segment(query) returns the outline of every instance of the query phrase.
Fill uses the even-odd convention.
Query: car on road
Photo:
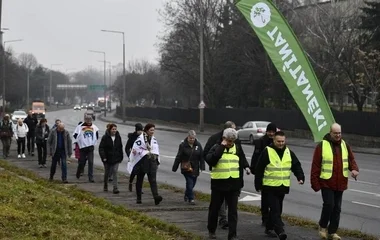
[[[93,108],[95,113],[100,113],[102,111],[101,107],[97,106],[96,106]]]
[[[249,141],[250,144],[254,144],[254,141],[258,139],[266,134],[266,129],[270,122],[266,121],[247,121],[238,131],[238,138],[242,141]]]
[[[88,105],[87,103],[83,103],[81,106],[82,109],[87,109]]]
[[[74,110],[81,110],[81,106],[77,104],[77,105],[74,106]]]
[[[24,120],[27,116],[26,112],[22,110],[17,110],[13,112],[12,115],[11,119],[13,123],[17,123],[18,119],[20,119]]]

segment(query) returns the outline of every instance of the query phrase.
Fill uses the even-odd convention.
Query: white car
[[[81,110],[81,106],[77,104],[77,105],[74,106],[74,110]]]
[[[250,122],[246,122],[240,130],[238,130],[238,138],[242,141],[249,141],[250,144],[254,144],[254,140],[258,139],[266,134],[266,127],[271,123],[267,121],[248,121]]]
[[[11,119],[13,123],[17,123],[18,119],[20,119],[24,120],[27,116],[26,112],[21,110],[16,110],[18,111],[14,111],[12,114],[12,115]]]

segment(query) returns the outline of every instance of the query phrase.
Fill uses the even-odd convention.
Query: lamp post
[[[5,115],[5,99],[6,85],[5,81],[6,83],[6,61],[5,61],[6,59],[5,54],[6,56],[5,46],[6,48],[6,43],[17,42],[23,41],[23,39],[14,39],[16,40],[12,40],[4,41],[3,46],[3,55],[2,53],[3,61],[3,92],[2,101],[3,109],[2,113],[4,117]]]
[[[204,132],[204,55],[203,36],[203,23],[202,6],[202,2],[203,1],[199,0],[200,14],[200,27],[199,31],[200,37],[200,101],[199,108],[200,112],[199,115],[200,116],[199,120],[199,124],[200,132]]]
[[[125,108],[126,90],[126,78],[125,61],[125,33],[121,31],[107,30],[100,30],[103,32],[107,32],[111,33],[122,34],[123,46],[123,93],[121,101],[122,111],[122,118],[125,123]]]
[[[105,103],[104,110],[104,117],[106,117],[107,108],[106,91],[106,53],[102,51],[98,51],[90,50],[88,51],[95,53],[103,54],[104,59],[103,63],[104,61],[104,99]]]
[[[109,64],[109,70],[108,68],[109,76],[108,85],[109,85],[108,87],[110,88],[112,85],[111,76],[112,78],[112,63],[109,61],[107,61],[105,62]],[[109,95],[110,103],[112,100],[111,95],[112,91],[113,90],[109,89]],[[104,61],[100,61],[98,62],[102,62]]]
[[[60,66],[64,64],[51,64],[50,73],[50,77],[49,92],[49,104],[52,104],[52,81],[53,77],[52,74],[52,70],[53,66]]]
[[[67,80],[66,85],[70,84],[69,83],[69,77],[67,75],[68,75],[68,71],[75,70],[77,69],[74,68],[69,68],[71,69],[66,69],[66,72]],[[67,95],[68,86],[66,86],[65,95],[65,102],[66,100],[65,104],[67,104],[68,100],[68,93]]]

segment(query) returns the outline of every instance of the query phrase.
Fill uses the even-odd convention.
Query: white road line
[[[380,194],[369,192],[360,190],[352,189],[347,189],[350,191],[361,193],[372,195],[377,196],[375,197],[380,197]]]
[[[376,186],[379,186],[379,184],[370,182],[363,181],[357,180],[357,181],[350,179],[349,180],[350,182],[354,182],[364,184]]]
[[[369,204],[360,202],[352,201],[352,203],[360,205],[362,205],[375,208],[379,208],[380,210],[380,206],[376,205]]]

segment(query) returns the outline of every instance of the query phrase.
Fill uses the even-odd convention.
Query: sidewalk
[[[119,180],[119,186],[120,194],[116,195],[111,192],[103,192],[103,171],[98,169],[94,169],[94,177],[95,183],[89,183],[86,176],[81,177],[78,181],[75,176],[77,161],[72,161],[68,166],[68,178],[69,184],[75,185],[79,188],[92,193],[96,196],[107,200],[116,205],[124,206],[128,208],[143,212],[149,216],[156,218],[177,226],[187,231],[198,235],[206,240],[208,235],[207,227],[208,202],[204,202],[198,201],[194,207],[183,202],[183,194],[170,190],[159,188],[159,193],[164,199],[159,206],[155,206],[151,193],[149,188],[144,188],[143,204],[137,206],[135,192],[129,192],[127,189],[127,178],[123,175]],[[264,228],[260,226],[261,220],[260,216],[253,214],[239,211],[238,234],[241,239],[268,239],[264,233]],[[17,159],[11,156],[16,156],[15,150],[13,149],[10,156],[6,161],[20,168],[26,169],[34,172],[43,178],[48,179],[49,175],[51,161],[48,161],[48,168],[38,168],[36,157],[23,159]],[[286,222],[286,231],[290,240],[305,240],[303,239],[315,240],[319,239],[316,230],[300,227],[291,226]],[[227,239],[227,235],[228,231],[218,228],[216,232],[218,239]],[[59,185],[61,175],[59,166],[56,172],[55,179]],[[343,238],[347,240],[357,240],[354,238]],[[109,188],[112,189],[112,184],[109,184]]]
[[[199,127],[194,124],[184,124],[167,122],[151,120],[155,123],[157,131],[158,130],[187,133],[191,128],[196,129]],[[311,148],[315,148],[316,144],[315,142],[309,139],[297,138],[292,138],[288,137],[286,140],[287,144],[291,146],[295,146]],[[132,126],[134,126],[138,120],[134,121],[128,120],[124,122],[121,119],[114,116],[114,112],[110,112],[112,113],[108,113],[107,117],[104,117],[103,114],[99,115],[98,118],[99,120],[107,122],[107,121],[116,123],[117,124],[122,124]],[[353,151],[357,153],[376,154],[380,154],[380,148],[370,148],[356,147],[352,146]],[[215,133],[221,130],[212,126],[206,127],[205,131],[199,134],[210,136]],[[147,122],[147,119],[141,119],[141,122],[144,126]]]

